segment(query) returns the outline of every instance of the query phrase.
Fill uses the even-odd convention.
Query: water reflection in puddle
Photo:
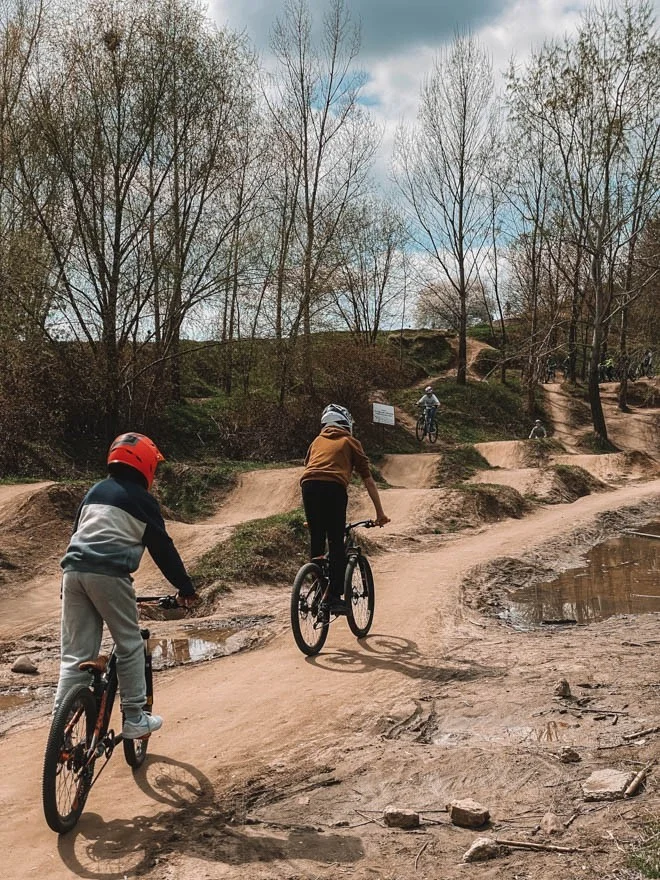
[[[660,611],[660,586],[658,557],[660,542],[657,538],[630,534],[625,534],[593,547],[588,556],[587,566],[565,572],[551,582],[516,590],[508,609],[507,619],[515,625],[526,627],[555,623],[572,624],[586,624],[620,614],[639,614]],[[635,531],[660,536],[660,523],[652,523]]]
[[[16,708],[27,703],[31,698],[31,694],[17,693],[6,693],[4,694],[0,694],[0,711],[2,711]]]
[[[271,620],[269,616],[257,617],[252,616],[248,618],[234,619],[220,626],[198,627],[190,627],[172,637],[150,638],[149,643],[154,668],[159,669],[163,667],[212,659],[236,653],[254,641],[256,627]]]
[[[173,638],[149,639],[149,643],[152,653],[154,668],[173,663],[197,662],[232,653],[239,649],[238,645],[233,647],[226,642],[238,631],[230,628],[219,630],[196,630],[187,635]]]

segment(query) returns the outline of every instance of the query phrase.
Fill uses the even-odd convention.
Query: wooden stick
[[[660,535],[649,533],[643,533],[638,531],[630,530],[626,530],[626,533],[638,536],[651,538],[660,539]]]
[[[565,847],[554,845],[537,843],[522,841],[517,841],[498,838],[495,838],[495,842],[499,845],[534,850],[567,853],[581,852],[585,851],[579,848]]]
[[[655,760],[652,760],[643,767],[637,774],[626,789],[624,793],[624,797],[630,797],[635,794],[642,783],[655,763]]]
[[[583,712],[607,715],[616,715],[627,716],[629,713],[625,711],[614,710],[603,708],[593,708],[576,705],[576,706],[567,706],[566,707],[578,712]]]
[[[648,735],[655,733],[660,732],[660,725],[642,730],[636,733],[630,734],[623,734],[623,740],[632,740]]]
[[[356,813],[369,821],[374,823],[378,825],[383,828],[387,827],[384,823],[373,817],[368,816],[360,810],[355,810]]]
[[[417,854],[414,865],[416,871],[417,869],[419,860],[421,856],[431,841],[427,840],[423,846],[421,848]]]

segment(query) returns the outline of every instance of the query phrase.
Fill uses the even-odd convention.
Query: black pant
[[[347,491],[341,483],[317,480],[307,480],[302,483],[302,499],[310,534],[310,554],[312,558],[321,556],[325,553],[327,537],[330,573],[331,598],[335,600],[343,597],[345,564],[344,547],[344,533],[347,503]]]

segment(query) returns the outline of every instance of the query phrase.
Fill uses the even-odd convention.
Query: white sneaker
[[[143,712],[141,716],[137,721],[129,720],[125,720],[122,730],[122,737],[125,739],[138,739],[148,736],[153,732],[161,728],[163,721],[162,717]]]

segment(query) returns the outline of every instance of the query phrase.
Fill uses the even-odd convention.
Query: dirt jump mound
[[[427,530],[437,533],[447,533],[469,528],[476,528],[486,523],[512,518],[518,519],[523,516],[529,505],[517,490],[509,486],[490,484],[474,484],[460,488],[438,491],[429,507],[429,516],[426,525]]]
[[[53,552],[64,552],[78,506],[85,492],[85,487],[57,484],[52,484],[28,494],[22,493],[17,498],[15,506],[5,503],[0,521],[0,538],[5,567],[14,569],[13,578],[30,576]]]

